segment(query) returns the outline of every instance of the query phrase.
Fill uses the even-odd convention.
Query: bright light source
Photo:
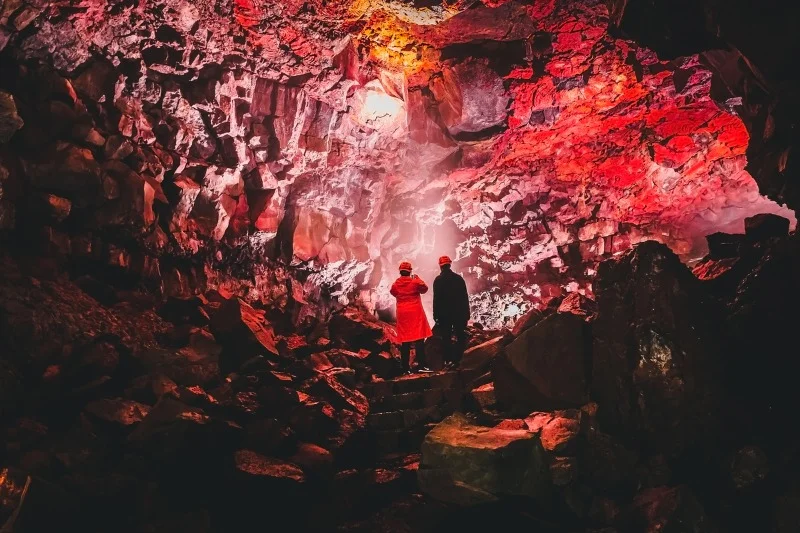
[[[373,87],[368,89],[359,118],[364,122],[369,123],[381,122],[386,119],[392,119],[398,116],[402,112],[404,105],[402,101],[387,94],[382,89]]]

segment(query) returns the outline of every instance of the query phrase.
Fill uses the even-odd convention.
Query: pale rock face
[[[10,6],[0,19],[0,45],[20,60],[38,59],[49,65],[40,72],[16,71],[0,106],[0,140],[21,144],[21,180],[71,203],[62,223],[68,226],[82,209],[99,209],[90,226],[70,225],[77,237],[103,227],[125,228],[141,240],[157,227],[167,242],[147,253],[198,253],[215,246],[224,259],[243,246],[250,256],[300,267],[341,302],[361,299],[390,315],[394,304],[387,291],[400,260],[411,259],[420,275],[432,282],[438,255],[450,255],[473,295],[473,319],[493,327],[511,323],[530,308],[569,291],[589,295],[597,263],[649,238],[665,243],[688,261],[704,255],[706,233],[742,230],[742,219],[756,212],[792,213],[759,195],[757,185],[745,169],[749,132],[730,104],[712,99],[711,81],[720,58],[699,55],[663,62],[650,50],[610,35],[608,3],[600,0],[526,2],[463,2],[422,8],[402,2],[237,2],[233,4],[161,0],[137,7],[111,7],[91,2],[81,12],[34,2]],[[3,221],[18,208],[9,198],[2,200]],[[46,76],[49,89],[36,92],[37,76]],[[260,266],[239,264],[255,279]]]

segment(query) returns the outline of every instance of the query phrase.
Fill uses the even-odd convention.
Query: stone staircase
[[[360,390],[370,401],[370,413],[367,419],[367,426],[374,441],[376,451],[381,455],[418,452],[425,436],[435,424],[447,416],[464,408],[473,382],[481,376],[477,371],[469,370],[452,371],[410,375],[388,380],[371,382],[362,386]]]

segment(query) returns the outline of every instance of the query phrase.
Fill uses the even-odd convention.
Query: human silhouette
[[[410,346],[414,343],[415,359],[419,364],[424,355],[424,340],[433,335],[422,305],[421,294],[428,292],[428,287],[423,280],[416,275],[412,275],[412,266],[410,262],[404,260],[399,266],[400,276],[392,285],[390,292],[397,300],[397,336],[400,343],[401,360],[404,373],[411,373],[410,358]],[[421,371],[428,371],[427,367],[421,365],[417,368]]]
[[[452,271],[452,260],[446,256],[439,257],[440,274],[436,278],[433,285],[434,293],[433,312],[437,330],[444,340],[444,354],[445,366],[452,369],[459,368],[467,341],[466,327],[470,317],[470,308],[469,299],[465,282],[462,276]],[[454,346],[452,339],[453,335],[457,338]]]

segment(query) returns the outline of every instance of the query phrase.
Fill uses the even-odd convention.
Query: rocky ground
[[[14,531],[39,531],[67,519],[85,531],[172,531],[189,527],[201,531],[248,530],[268,516],[271,526],[327,531],[414,492],[417,451],[427,423],[435,422],[461,405],[461,396],[471,388],[454,372],[447,381],[444,374],[397,379],[397,405],[390,409],[391,389],[400,373],[392,327],[353,307],[333,315],[328,322],[308,321],[295,330],[290,318],[269,309],[256,309],[237,298],[213,290],[190,299],[170,298],[161,302],[144,292],[120,290],[88,275],[70,279],[40,258],[5,255],[0,263],[0,336],[3,342],[0,402],[3,435],[0,519],[4,522],[18,508]],[[479,344],[495,334],[475,329],[471,344]],[[18,505],[28,475],[34,479],[22,505]],[[488,355],[471,374],[480,375],[488,371]],[[442,365],[432,349],[430,362]]]
[[[38,531],[72,522],[83,531],[251,531],[266,523],[280,531],[432,531],[451,526],[467,530],[520,527],[550,532],[723,531],[797,531],[797,433],[790,421],[796,400],[797,360],[790,355],[796,321],[800,248],[785,219],[765,215],[748,221],[748,234],[709,236],[710,255],[690,272],[667,247],[651,241],[600,267],[596,302],[576,294],[528,315],[509,332],[474,330],[461,370],[400,377],[390,326],[353,307],[292,331],[290,318],[214,290],[193,298],[156,301],[147,294],[120,290],[85,275],[71,280],[35,258],[4,255],[0,264],[0,334],[3,340],[0,404],[4,447],[0,453],[0,520],[11,519],[17,531]],[[427,344],[431,365],[441,364],[436,342]]]

